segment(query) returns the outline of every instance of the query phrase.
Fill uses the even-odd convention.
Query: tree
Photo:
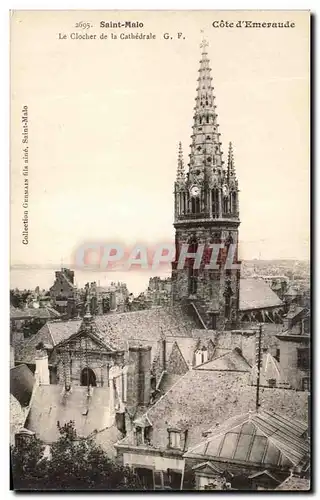
[[[11,289],[10,292],[10,304],[15,307],[17,308],[21,308],[25,306],[27,302],[28,297],[30,296],[32,292],[28,290],[22,291],[21,291],[17,289]]]
[[[137,477],[131,469],[118,464],[111,460],[100,446],[96,445],[92,438],[78,438],[73,421],[70,422],[61,427],[59,425],[60,439],[50,447],[50,456],[44,458],[44,444],[34,436],[11,450],[13,484],[15,490],[97,490],[139,490],[143,489]]]

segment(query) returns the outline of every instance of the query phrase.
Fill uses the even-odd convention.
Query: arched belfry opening
[[[189,295],[196,295],[197,291],[198,279],[198,269],[195,269],[195,258],[189,258],[188,267],[188,289]],[[196,254],[198,249],[198,244],[197,239],[195,235],[193,235],[189,240],[189,242],[188,253],[192,254]]]
[[[96,386],[97,384],[96,382],[96,378],[95,374],[91,368],[86,367],[82,370],[81,375],[81,381],[80,381],[82,386]]]

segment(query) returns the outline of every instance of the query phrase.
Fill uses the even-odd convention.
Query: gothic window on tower
[[[197,269],[194,269],[195,258],[191,258],[189,259],[188,260],[188,287],[189,295],[195,295],[197,292]],[[189,241],[188,253],[192,254],[196,254],[197,253],[198,245],[195,235]]]
[[[225,290],[224,294],[225,300],[225,318],[230,319],[231,309],[231,297],[233,294],[230,284],[231,283],[228,283]]]
[[[219,213],[219,190],[216,188],[215,187],[212,191],[212,212],[214,217],[218,217]]]
[[[191,210],[193,214],[199,213],[200,211],[200,201],[199,197],[194,198],[194,196],[191,200]]]
[[[236,192],[233,191],[231,195],[231,203],[232,208],[231,212],[235,214],[237,210],[236,209]]]
[[[224,197],[223,202],[223,211],[226,215],[228,212],[228,198],[226,197]]]
[[[197,285],[198,277],[197,270],[193,268],[193,264],[190,268],[189,266],[189,272],[188,281],[189,295],[196,295],[197,291]]]

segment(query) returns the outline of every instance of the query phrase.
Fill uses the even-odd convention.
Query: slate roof
[[[22,320],[28,318],[28,312],[25,310],[20,309],[10,305],[10,319],[15,320]]]
[[[146,413],[152,424],[153,432],[152,442],[154,447],[161,450],[167,449],[168,441],[168,428],[183,425],[188,427],[188,449],[201,441],[202,431],[206,431],[213,422],[220,424],[232,416],[246,412],[250,409],[255,410],[256,388],[248,384],[250,373],[243,372],[195,370],[190,370],[173,385],[170,390],[153,405]],[[263,408],[276,409],[292,418],[307,420],[307,393],[275,388],[262,388],[260,392],[260,400]],[[133,436],[129,435],[118,444],[133,444]]]
[[[296,476],[291,475],[274,490],[277,491],[310,491],[310,480],[306,478],[294,477]]]
[[[281,385],[290,387],[290,386],[279,363],[270,353],[267,352],[262,354],[262,359],[260,373],[260,384],[264,386],[268,386],[270,379],[276,380],[277,385]],[[252,381],[255,385],[257,374],[257,369],[255,365],[252,370]]]
[[[21,406],[17,399],[10,393],[10,444],[14,446],[14,438],[15,434],[23,428],[26,417],[26,410],[23,408]]]
[[[58,420],[61,426],[70,421],[74,421],[77,433],[81,437],[87,437],[95,431],[101,431],[111,427],[110,423],[109,408],[111,403],[110,390],[106,387],[101,388],[95,387],[91,388],[91,395],[89,399],[89,412],[85,414],[88,402],[87,395],[87,387],[81,386],[73,386],[69,393],[65,393],[63,385],[45,385],[38,386],[33,396],[31,407],[25,427],[34,432],[46,444],[54,442],[59,438],[59,434],[57,426]]]
[[[28,308],[20,309],[10,306],[10,318],[13,320],[22,320],[38,318],[39,319],[57,319],[61,317],[60,313],[50,306],[45,306],[37,308],[30,307]]]
[[[23,408],[29,404],[35,383],[35,379],[32,373],[26,365],[22,364],[17,366],[10,369],[10,392],[19,402]]]
[[[263,309],[273,307],[277,307],[283,305],[283,303],[277,295],[264,280],[251,278],[247,278],[245,279],[240,279],[240,294],[239,301],[240,299],[239,307],[240,311],[250,310],[257,309]]]
[[[152,358],[154,357],[157,347],[157,342],[163,334],[174,337],[187,338],[192,336],[191,330],[199,326],[198,322],[188,316],[183,307],[177,306],[173,307],[162,307],[146,310],[124,313],[108,314],[94,317],[94,324],[96,327],[96,334],[108,345],[120,350],[125,349],[130,345],[147,344],[152,346]],[[17,348],[16,357],[17,361],[22,361],[26,363],[34,363],[35,346],[41,341],[49,346],[54,347],[79,331],[82,320],[69,320],[71,321],[48,322],[33,336],[29,339],[25,341]]]
[[[174,307],[162,307],[126,313],[110,314],[95,317],[95,322],[98,328],[98,333],[101,337],[105,341],[116,346],[120,349],[126,348],[126,341],[130,340],[143,341],[149,341],[161,339],[161,334],[174,337],[190,337],[192,329],[198,327],[198,323],[186,313],[183,307],[176,306]]]
[[[293,319],[297,316],[304,311],[307,311],[306,308],[298,306],[293,304],[293,306],[291,306],[288,312],[285,316],[285,318],[289,319]]]
[[[16,346],[15,356],[17,361],[31,364],[35,363],[35,354],[36,346],[41,342],[48,346],[52,347],[52,348],[62,341],[68,338],[79,330],[81,324],[81,320],[71,320],[66,322],[56,321],[58,322],[47,322],[36,334],[22,342],[21,344]]]
[[[292,467],[297,466],[306,460],[309,455],[309,444],[303,436],[307,429],[307,424],[274,412],[262,410],[254,413],[246,413],[238,418],[228,420],[221,428],[213,430],[209,437],[187,452],[185,457],[201,456],[203,460],[218,459],[238,460],[266,466]]]
[[[196,368],[198,370],[225,371],[251,372],[251,367],[242,355],[236,350],[227,350],[225,352],[216,357],[216,356],[210,361],[204,363]]]

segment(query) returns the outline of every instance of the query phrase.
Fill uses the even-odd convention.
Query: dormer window
[[[198,349],[195,354],[195,365],[197,366],[202,364],[208,361],[208,352],[206,348],[201,348],[203,349]]]
[[[172,448],[177,449],[181,449],[181,435],[180,431],[174,430],[170,430],[169,433],[169,447]]]
[[[136,445],[139,446],[143,444],[143,438],[142,427],[136,427],[135,432],[136,430]]]
[[[138,446],[146,446],[151,445],[152,431],[152,426],[147,425],[149,426],[142,427],[144,426],[135,426],[136,444]]]
[[[277,383],[276,379],[272,379],[272,378],[268,380],[268,384],[270,388],[272,388],[276,387]]]

